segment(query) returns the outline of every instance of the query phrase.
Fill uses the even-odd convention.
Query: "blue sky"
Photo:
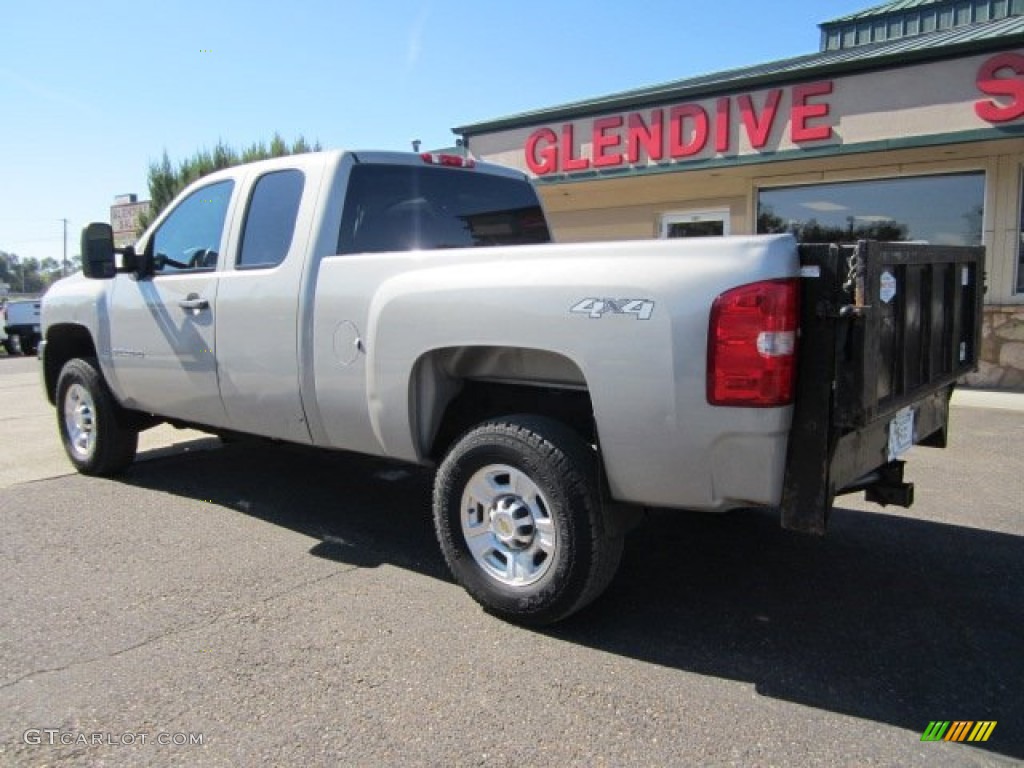
[[[147,199],[146,170],[166,150],[174,162],[221,140],[236,148],[270,138],[276,130],[288,141],[302,135],[329,148],[407,149],[416,137],[428,147],[451,146],[454,126],[715,71],[813,52],[819,47],[818,23],[874,5],[870,0],[789,0],[783,4],[735,0],[730,3],[652,0],[636,3],[557,0],[499,3],[438,0],[302,0],[269,4],[223,0],[158,2],[53,2],[25,0],[6,4],[0,36],[0,249],[27,257],[63,257],[62,218],[68,218],[68,255],[77,253],[80,228],[92,220],[107,220],[115,194],[134,192]]]

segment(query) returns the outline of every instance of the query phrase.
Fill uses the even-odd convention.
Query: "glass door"
[[[679,238],[721,236],[730,235],[730,214],[727,209],[711,210],[666,213],[662,215],[659,236],[663,238]]]

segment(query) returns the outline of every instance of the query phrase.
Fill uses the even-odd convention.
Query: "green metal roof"
[[[560,120],[602,114],[689,99],[768,84],[778,84],[846,73],[891,68],[922,61],[944,59],[1024,45],[1024,15],[879,43],[828,51],[715,73],[527,112],[452,128],[454,133],[469,136]],[[923,3],[937,0],[903,0],[903,3]]]
[[[930,6],[949,4],[949,0],[896,0],[892,2],[872,7],[865,10],[827,21],[819,26],[825,27],[834,24],[885,16],[902,11],[924,8]]]

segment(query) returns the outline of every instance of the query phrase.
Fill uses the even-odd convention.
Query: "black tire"
[[[4,349],[9,356],[13,356],[17,354],[19,350],[17,344],[13,338],[9,337],[4,339],[2,343]]]
[[[20,339],[20,346],[22,354],[26,356],[32,355],[36,353],[37,345],[35,338],[31,336],[22,336]]]
[[[518,415],[486,422],[466,433],[448,453],[436,475],[433,501],[435,529],[444,557],[456,581],[488,612],[518,624],[539,626],[558,622],[587,605],[602,593],[614,576],[621,558],[623,539],[610,505],[604,503],[598,479],[596,453],[574,432],[558,422],[542,417]],[[477,502],[472,488],[514,486],[520,481],[516,493],[495,491],[496,497],[488,507]],[[483,531],[474,539],[477,555],[471,548],[463,526]],[[536,576],[521,573],[520,560]],[[541,529],[551,531],[545,547]],[[495,572],[510,567],[513,577]],[[522,583],[513,583],[519,568]],[[509,468],[515,477],[506,475],[502,468]],[[525,486],[525,499],[517,493]],[[502,540],[502,532],[512,540]]]
[[[56,400],[58,428],[65,451],[69,459],[79,472],[89,475],[108,476],[121,472],[133,462],[137,448],[138,430],[132,423],[131,414],[120,407],[104,381],[96,360],[92,358],[81,359],[75,358],[65,364],[58,379]]]

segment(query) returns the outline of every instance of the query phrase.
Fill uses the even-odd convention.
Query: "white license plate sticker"
[[[912,408],[908,407],[897,412],[889,425],[888,460],[892,461],[900,457],[912,447],[914,436],[914,412]]]

